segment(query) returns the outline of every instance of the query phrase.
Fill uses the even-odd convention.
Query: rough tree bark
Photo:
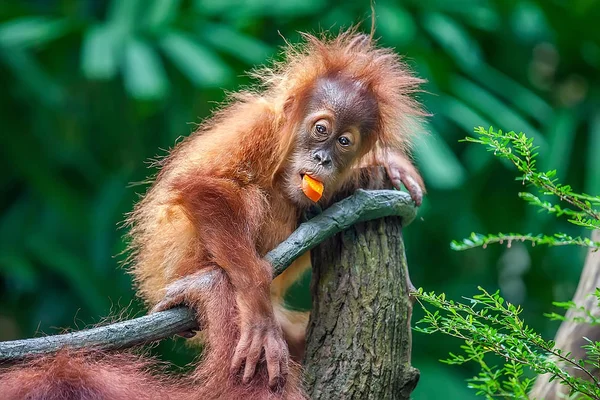
[[[565,314],[568,320],[562,323],[555,337],[556,347],[562,350],[563,354],[570,353],[572,358],[584,360],[586,353],[582,346],[588,344],[584,337],[594,341],[600,341],[600,327],[581,323],[569,322],[576,317],[586,317],[583,312],[575,310],[570,310]],[[600,251],[589,250],[576,292],[572,301],[579,306],[583,306],[585,310],[596,317],[600,317],[600,311],[597,298],[591,294],[595,293],[596,288],[600,288]],[[560,384],[558,380],[549,381],[550,376],[546,374],[538,377],[530,394],[530,399],[556,400],[565,398],[569,391],[568,387]],[[586,378],[588,377],[579,370],[566,366],[574,375]],[[600,242],[600,230],[595,230],[592,235],[592,240]],[[597,371],[593,371],[596,377],[600,375]]]
[[[412,303],[409,298],[410,283],[405,257],[400,217],[388,217],[383,219],[358,224],[328,240],[312,251],[313,271],[313,309],[309,326],[305,363],[306,386],[312,399],[408,399],[419,379],[419,371],[411,366],[411,339],[410,322],[412,311]]]

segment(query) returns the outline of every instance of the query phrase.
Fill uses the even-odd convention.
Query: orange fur
[[[106,355],[95,353],[74,352],[63,350],[55,355],[36,358],[27,362],[27,368],[15,368],[4,372],[0,371],[0,397],[4,400],[124,400],[130,399],[149,400],[185,400],[185,384],[156,371],[157,364],[133,354]]]
[[[294,230],[306,205],[290,197],[298,171],[298,140],[307,134],[299,133],[316,86],[322,78],[340,79],[340,90],[355,90],[375,102],[370,131],[360,133],[356,155],[344,156],[352,162],[326,184],[322,204],[327,204],[340,189],[358,184],[358,176],[355,167],[361,164],[382,164],[406,184],[405,173],[422,187],[422,180],[406,156],[411,141],[411,121],[424,115],[412,96],[420,83],[392,50],[376,48],[371,38],[350,30],[330,40],[304,34],[305,44],[288,47],[283,63],[253,73],[262,83],[253,91],[244,91],[233,96],[232,101],[175,148],[165,160],[153,185],[129,217],[130,231],[131,268],[140,296],[155,310],[162,310],[182,303],[194,308],[207,335],[203,360],[190,378],[184,382],[159,380],[151,386],[153,377],[138,360],[118,359],[97,363],[84,354],[68,359],[63,354],[50,361],[42,359],[27,369],[13,369],[0,376],[4,386],[16,399],[27,398],[21,393],[36,393],[57,384],[55,400],[72,387],[83,398],[124,398],[131,387],[130,398],[225,399],[303,398],[298,365],[288,362],[288,348],[283,340],[284,335],[296,357],[301,356],[306,316],[288,312],[281,307],[284,290],[311,263],[298,261],[273,283],[271,268],[262,258]],[[198,285],[205,271],[215,271],[217,277],[208,290],[199,290]],[[27,388],[19,391],[18,382],[30,378]],[[42,365],[50,365],[52,373],[39,370]],[[86,385],[90,386],[89,397],[83,395]],[[96,368],[98,374],[92,375],[88,368]],[[358,109],[354,116],[367,111]]]

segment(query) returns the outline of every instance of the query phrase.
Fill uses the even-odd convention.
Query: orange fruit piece
[[[302,181],[302,189],[304,194],[310,199],[314,202],[317,202],[322,196],[324,189],[324,184],[321,182],[305,174]]]

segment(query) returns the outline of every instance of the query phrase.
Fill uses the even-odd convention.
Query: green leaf
[[[204,14],[235,17],[240,19],[244,18],[270,16],[281,17],[290,17],[297,18],[302,15],[311,15],[317,13],[326,6],[325,0],[289,0],[283,1],[261,0],[222,0],[218,1],[210,0],[195,0],[194,5],[196,10]]]
[[[600,196],[600,113],[596,112],[590,124],[589,139],[589,143],[587,147],[587,162],[585,172],[585,188],[586,192],[595,195]]]
[[[514,11],[512,15],[511,25],[516,35],[526,42],[531,43],[536,43],[544,40],[548,40],[551,36],[551,30],[545,17],[544,13],[539,6],[533,2],[528,1],[526,2],[519,2],[515,3]]]
[[[273,53],[273,49],[264,42],[249,36],[243,34],[226,25],[218,24],[205,24],[202,31],[201,36],[209,43],[216,48],[230,54],[235,57],[240,59],[251,65],[262,63]]]
[[[0,24],[0,48],[6,48],[15,47],[24,48],[43,45],[62,36],[68,31],[69,23],[65,20],[60,20],[39,16],[30,16],[28,17],[16,18]]]
[[[481,52],[477,43],[460,24],[446,15],[439,13],[429,12],[424,14],[422,22],[424,28],[434,40],[438,42],[441,47],[445,49],[458,65],[467,70],[472,70],[481,64]]]
[[[134,31],[137,26],[137,22],[141,20],[140,16],[142,9],[141,5],[147,6],[146,0],[111,0],[108,12],[108,23],[118,31],[125,35],[128,35]]]
[[[433,129],[432,127],[427,127],[431,131],[431,135],[422,135],[415,145],[415,152],[421,170],[425,179],[431,187],[444,190],[458,187],[463,184],[466,178],[466,172],[456,156],[448,146]]]
[[[392,4],[375,3],[375,13],[377,17],[377,32],[388,42],[400,46],[407,44],[413,41],[417,33],[417,29],[416,24],[411,14],[404,9]]]
[[[490,126],[489,120],[482,116],[471,107],[452,96],[445,96],[437,102],[439,113],[459,126],[468,133],[472,132],[474,126]],[[474,145],[473,148],[477,148]]]
[[[144,41],[137,39],[132,39],[127,42],[125,49],[124,66],[123,70],[126,89],[134,98],[144,100],[162,98],[166,93],[169,86],[161,60],[157,53]]]
[[[576,131],[578,121],[573,111],[569,110],[561,110],[551,122],[547,136],[549,146],[548,150],[541,155],[541,169],[546,170],[551,168],[558,170],[558,177],[563,178],[567,171]]]
[[[88,29],[84,36],[81,53],[81,66],[84,76],[89,79],[111,79],[116,75],[124,36],[114,26],[107,24],[93,26]]]
[[[162,28],[172,22],[177,16],[180,8],[181,0],[147,0],[145,7],[145,24],[149,29],[154,30]]]
[[[527,134],[534,138],[537,145],[543,150],[547,145],[546,141],[543,135],[518,113],[499,100],[493,95],[478,85],[467,79],[455,74],[450,80],[451,93],[454,93],[466,103],[471,105],[476,109],[483,111],[496,125],[509,126],[518,131],[527,132]]]
[[[489,120],[484,117],[468,105],[452,96],[446,95],[437,102],[438,113],[453,122],[467,132],[471,132],[473,126],[481,125],[484,126],[490,126]],[[490,164],[493,160],[481,146],[468,146],[463,153],[462,159],[467,170],[472,174],[476,174]]]
[[[184,34],[176,31],[170,31],[161,39],[160,44],[165,53],[194,84],[201,87],[218,87],[228,82],[232,75],[231,69],[213,52],[201,45],[191,38]]]
[[[478,67],[477,72],[471,75],[476,80],[484,84],[486,87],[511,103],[523,114],[544,124],[555,115],[551,106],[539,96],[531,90],[492,66],[484,63]]]

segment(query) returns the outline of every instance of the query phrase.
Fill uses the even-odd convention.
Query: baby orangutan
[[[329,41],[304,34],[305,45],[287,48],[285,62],[253,74],[263,82],[258,90],[236,93],[231,102],[174,149],[164,162],[153,186],[129,217],[133,272],[140,295],[156,312],[184,304],[195,310],[205,336],[204,358],[186,383],[155,379],[143,368],[111,366],[110,359],[93,364],[95,376],[80,380],[75,375],[84,373],[88,355],[75,355],[79,370],[55,372],[65,362],[47,361],[35,379],[31,378],[34,367],[12,369],[0,376],[0,391],[12,399],[21,399],[49,388],[59,375],[69,380],[73,398],[109,397],[102,391],[111,379],[128,382],[122,393],[110,392],[110,398],[128,398],[136,386],[136,398],[217,399],[305,399],[298,365],[291,361],[287,341],[297,359],[303,346],[305,321],[282,308],[284,291],[308,265],[305,255],[273,281],[271,267],[262,257],[296,230],[302,212],[316,202],[326,205],[336,192],[357,186],[359,167],[383,165],[396,188],[405,184],[416,204],[422,203],[423,182],[406,154],[411,141],[410,119],[424,115],[412,96],[422,81],[414,77],[392,50],[376,48],[370,36],[346,32]],[[206,279],[206,272],[212,271],[210,283]]]

